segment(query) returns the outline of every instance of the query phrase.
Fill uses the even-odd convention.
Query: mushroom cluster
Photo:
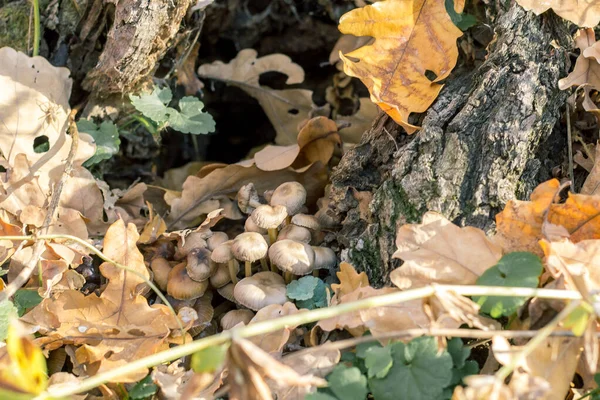
[[[227,233],[203,228],[179,237],[176,247],[170,240],[162,240],[154,244],[155,250],[149,262],[155,283],[177,302],[182,303],[188,319],[193,320],[194,310],[198,313],[196,305],[200,302],[206,303],[206,297],[213,294],[209,288],[214,288],[222,298],[234,304],[237,309],[224,313],[221,319],[221,329],[228,329],[240,323],[248,323],[256,311],[273,304],[283,304],[287,301],[286,284],[296,277],[309,274],[318,275],[319,269],[330,269],[337,264],[336,255],[331,249],[319,246],[327,226],[321,223],[322,218],[307,214],[306,202],[307,192],[299,182],[286,182],[260,197],[252,183],[242,186],[237,195],[237,203],[240,210],[248,216],[244,224],[244,231],[231,238]],[[243,265],[243,279],[239,278]]]

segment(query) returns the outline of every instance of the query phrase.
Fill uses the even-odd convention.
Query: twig
[[[47,233],[50,225],[56,216],[61,194],[64,186],[72,171],[74,157],[77,152],[79,137],[77,128],[74,119],[77,109],[73,109],[69,116],[69,129],[71,132],[71,145],[60,180],[54,185],[53,192],[44,222],[39,232],[43,235]],[[4,291],[0,292],[0,303],[6,300],[11,296],[28,281],[41,255],[44,251],[45,240],[37,239],[34,234],[35,242],[31,257],[17,277],[8,284]],[[37,4],[37,0],[34,0],[34,4]]]
[[[574,175],[573,157],[572,142],[571,124],[570,119],[570,107],[567,101],[566,108],[567,131],[568,149],[568,158],[569,178],[572,183],[573,191],[575,186]]]
[[[50,234],[52,235],[26,236],[0,236],[4,240],[9,240],[13,241],[20,240],[29,240],[36,239],[43,243],[43,241],[60,239],[73,241],[85,247],[93,253],[105,261],[117,267],[133,274],[142,279],[156,294],[168,308],[175,317],[182,334],[183,339],[185,344],[184,328],[174,309],[168,300],[156,285],[146,277],[135,270],[110,258],[91,244],[80,238],[72,235],[58,234]],[[0,297],[2,294],[0,291]]]
[[[39,53],[40,39],[40,17],[39,0],[32,0],[33,4],[33,8],[34,30],[34,35],[33,50],[32,54],[35,58]]]
[[[238,338],[243,338],[266,334],[291,326],[295,326],[335,317],[347,313],[365,309],[386,306],[428,297],[445,291],[467,296],[531,297],[548,298],[568,300],[582,300],[579,292],[571,290],[541,289],[514,287],[469,286],[455,285],[430,285],[420,288],[396,292],[339,305],[294,314],[233,329],[179,346],[136,360],[117,368],[104,372],[83,380],[76,386],[70,384],[50,386],[44,393],[35,398],[39,400],[64,397],[88,391],[100,385],[126,375],[137,370],[148,368],[186,356],[211,346],[218,345],[229,342],[234,335]]]

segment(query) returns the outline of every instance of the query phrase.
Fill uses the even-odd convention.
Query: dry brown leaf
[[[195,72],[195,63],[197,59],[200,46],[200,43],[196,42],[187,55],[185,53],[188,51],[187,46],[182,45],[178,46],[178,53],[181,55],[186,55],[186,59],[176,71],[177,83],[183,86],[185,90],[185,94],[188,96],[195,96],[203,89],[204,85],[198,78]]]
[[[332,284],[331,287],[337,296],[342,296],[350,293],[361,287],[368,287],[369,283],[368,278],[365,272],[357,273],[353,266],[346,262],[340,262],[340,271],[336,273],[337,277],[341,284]]]
[[[36,175],[41,189],[47,195],[51,192],[51,183],[59,178],[64,168],[64,162],[69,152],[72,139],[66,134],[70,109],[68,102],[71,91],[72,82],[67,69],[54,67],[43,57],[29,57],[8,47],[0,48],[0,86],[7,89],[0,91],[0,102],[3,106],[0,110],[0,150],[10,166],[14,166],[15,158],[20,154],[25,154],[31,166],[30,173]],[[79,166],[94,154],[95,148],[89,135],[81,133],[77,152],[73,162],[73,166]],[[45,136],[51,148],[46,152],[37,154],[34,150],[34,140]]]
[[[255,166],[245,167],[237,165],[229,165],[223,168],[218,168],[202,178],[191,176],[187,178],[183,186],[181,197],[172,201],[171,213],[167,220],[169,228],[183,228],[193,225],[196,219],[202,214],[207,213],[219,207],[219,204],[206,206],[206,202],[217,196],[225,195],[234,196],[241,187],[252,182],[260,193],[270,189],[274,189],[282,183],[290,181],[298,181],[304,185],[308,194],[307,203],[315,202],[322,193],[327,179],[326,167],[320,163],[315,163],[305,170],[297,171],[289,169],[269,172],[263,171]]]
[[[597,110],[597,107],[591,99],[589,95],[591,89],[600,90],[600,45],[594,47],[595,39],[595,34],[593,29],[590,28],[586,29],[580,29],[575,36],[575,43],[581,52],[576,61],[575,67],[569,75],[558,82],[558,86],[562,90],[572,87],[584,86],[584,95],[583,106],[585,110],[590,111]]]
[[[600,146],[596,144],[595,149],[595,158],[593,167],[589,173],[583,185],[581,190],[581,194],[592,195],[600,195],[600,189],[599,191],[600,183]]]
[[[545,399],[544,395],[549,391],[549,384],[540,378],[532,378],[525,382],[521,382],[524,384],[517,393],[510,388],[503,382],[499,380],[493,375],[471,375],[463,378],[466,388],[458,384],[455,389],[451,400],[533,400],[531,399],[541,400]]]
[[[458,56],[456,41],[463,34],[452,22],[445,8],[444,2],[436,0],[385,0],[344,14],[340,19],[339,29],[343,33],[359,36],[375,37],[375,43],[340,56],[344,63],[344,71],[349,75],[361,79],[371,93],[371,100],[378,105],[409,133],[415,132],[419,128],[408,123],[408,116],[414,112],[424,112],[436,98],[442,86],[439,82],[447,78],[456,63]],[[426,75],[428,70],[436,75],[430,80]]]
[[[391,272],[390,278],[395,285],[401,289],[420,287],[431,283],[450,284],[462,284],[467,285],[474,284],[479,276],[489,268],[495,265],[502,256],[502,251],[500,247],[492,243],[480,229],[469,227],[461,228],[453,224],[437,212],[428,212],[424,215],[422,224],[409,224],[401,226],[397,231],[396,242],[398,249],[392,257],[404,260],[403,265]]]
[[[149,214],[148,221],[144,227],[140,235],[139,243],[144,244],[150,244],[154,242],[164,233],[165,233],[167,228],[164,219],[158,214],[154,212],[153,207],[150,203],[147,203],[148,209]]]
[[[337,115],[335,119],[338,124],[343,123],[350,123],[349,127],[340,130],[340,135],[344,145],[353,145],[360,142],[363,134],[370,128],[374,120],[377,116],[379,112],[379,108],[368,98],[359,98],[359,110],[355,113],[349,116]]]
[[[48,350],[59,347],[65,344],[73,344],[79,346],[73,355],[74,369],[85,368],[86,373],[93,374],[127,364],[131,361],[169,348],[170,343],[180,343],[182,339],[176,318],[165,305],[156,304],[152,306],[148,305],[146,298],[138,294],[143,280],[130,272],[126,272],[106,263],[101,266],[101,272],[110,280],[101,295],[92,294],[87,297],[75,290],[67,290],[44,300],[20,319],[45,335]],[[149,275],[143,261],[143,257],[136,246],[138,236],[136,228],[131,223],[127,228],[120,219],[108,230],[104,244],[104,253],[116,261],[126,265],[146,277]],[[144,377],[148,372],[143,369],[126,376],[119,377],[115,381],[126,382],[134,382]]]
[[[517,0],[517,3],[527,10],[533,11],[537,16],[550,9],[563,18],[568,20],[581,27],[595,27],[600,21],[600,3],[595,0],[546,0],[542,1],[538,0]]]
[[[312,91],[299,89],[275,90],[259,84],[259,78],[261,74],[273,71],[279,72],[288,76],[287,85],[302,83],[304,79],[304,72],[300,66],[292,62],[290,58],[282,54],[271,54],[257,59],[257,52],[252,49],[244,49],[228,64],[218,61],[211,64],[201,65],[198,70],[199,76],[223,81],[230,85],[239,87],[258,101],[277,132],[276,143],[280,145],[290,145],[296,143],[297,130],[300,123],[309,118],[309,114],[314,108],[312,100]]]
[[[538,346],[522,360],[517,361],[509,386],[514,392],[519,393],[528,386],[524,383],[529,381],[530,377],[542,379],[548,383],[550,389],[543,398],[549,400],[563,400],[569,391],[572,378],[575,372],[580,355],[581,338],[548,338]],[[492,342],[492,348],[496,359],[503,365],[508,365],[514,362],[514,358],[522,350],[522,346],[511,346],[505,337],[495,336]]]
[[[297,327],[290,325],[283,329],[269,333],[248,338],[248,340],[268,353],[281,355],[284,346],[290,339],[291,334]],[[249,323],[250,324],[271,320],[300,312],[294,304],[290,302],[287,302],[282,305],[276,304],[270,305],[259,310]]]

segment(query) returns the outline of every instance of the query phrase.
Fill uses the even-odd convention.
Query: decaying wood
[[[398,225],[420,221],[421,215],[428,210],[438,211],[458,224],[477,226],[489,232],[494,230],[494,217],[509,199],[525,198],[538,183],[549,178],[550,165],[546,165],[546,151],[560,154],[564,134],[554,129],[567,96],[557,88],[557,81],[566,75],[569,64],[566,48],[572,44],[565,23],[553,15],[534,16],[515,4],[497,18],[494,25],[496,39],[490,46],[488,59],[475,72],[455,73],[425,116],[422,130],[409,138],[386,116],[381,116],[364,136],[360,144],[344,156],[333,176],[328,214],[341,223],[341,232],[329,236],[330,245],[339,247],[343,258],[367,273],[374,285],[386,282],[389,271],[399,266],[401,261],[390,258],[395,250],[395,233]],[[361,213],[355,191],[367,191],[373,194],[369,213]]]
[[[105,97],[111,94],[131,92],[141,83],[147,80],[154,73],[157,63],[164,55],[168,49],[170,42],[178,32],[182,20],[191,4],[191,0],[119,0],[116,4],[113,24],[108,34],[108,38],[98,62],[94,69],[88,73],[83,83],[85,89],[92,92],[98,97]]]

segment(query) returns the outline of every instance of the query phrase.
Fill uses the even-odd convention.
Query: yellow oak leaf
[[[546,0],[542,1],[538,0],[517,0],[517,3],[527,10],[532,11],[537,15],[551,9],[559,16],[572,22],[581,27],[595,27],[600,21],[600,3],[596,0]]]
[[[342,262],[340,265],[340,271],[336,273],[340,283],[331,285],[332,289],[338,297],[348,294],[361,287],[365,287],[369,286],[368,278],[365,272],[357,273],[357,272],[352,265],[346,262]]]
[[[344,70],[348,75],[359,78],[369,89],[372,101],[378,105],[409,133],[415,132],[419,128],[408,123],[408,116],[414,112],[424,112],[432,103],[439,93],[443,85],[438,83],[447,78],[457,61],[458,53],[456,40],[463,34],[452,22],[446,10],[444,1],[436,0],[386,0],[345,13],[340,19],[339,30],[343,33],[358,36],[370,36],[376,38],[374,43],[340,56],[344,63]],[[461,12],[465,2],[459,1],[454,5]]]

